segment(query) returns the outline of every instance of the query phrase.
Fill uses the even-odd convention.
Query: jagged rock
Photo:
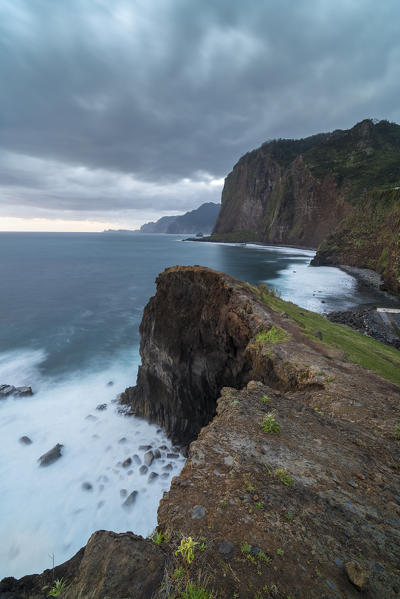
[[[21,441],[19,442],[25,445],[29,445],[32,444],[32,440],[27,436],[23,435],[25,436],[20,437],[19,441]]]
[[[130,466],[132,463],[132,459],[129,457],[122,462],[122,467],[126,468]]]
[[[146,474],[148,470],[147,466],[143,465],[141,467],[140,465],[139,471],[141,475]]]
[[[368,578],[368,573],[359,563],[355,561],[345,563],[345,570],[348,577],[351,583],[360,591],[364,589]]]
[[[152,450],[148,451],[144,454],[144,462],[146,466],[150,467],[152,464],[154,460],[154,455]]]
[[[150,445],[140,445],[139,448],[139,450],[147,451],[151,449],[153,447]]]
[[[22,387],[16,387],[13,394],[15,398],[21,397],[32,396],[33,394],[32,388],[29,386],[24,386]]]
[[[14,393],[16,388],[14,386],[5,384],[1,384],[3,385],[0,385],[0,398],[5,398]]]
[[[136,502],[137,494],[138,496],[138,491],[135,490],[131,492],[123,503],[123,506],[129,508]]]
[[[148,478],[148,483],[152,483],[156,479],[159,477],[159,474],[154,472],[151,472]]]
[[[40,462],[40,466],[46,466],[50,465],[60,458],[62,455],[61,449],[64,448],[62,444],[57,443],[54,447],[47,452],[41,456],[39,457],[38,461]]]
[[[103,411],[107,409],[107,405],[106,403],[102,403],[102,404],[97,405],[96,410],[101,411]]]

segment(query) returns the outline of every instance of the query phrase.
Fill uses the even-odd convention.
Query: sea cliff
[[[122,396],[123,408],[162,424],[174,438],[187,446],[188,459],[180,476],[173,479],[170,491],[163,496],[158,512],[157,542],[127,533],[97,532],[72,560],[56,568],[55,575],[68,585],[61,596],[67,599],[181,598],[195,588],[203,599],[241,597],[322,599],[360,597],[394,599],[399,596],[400,530],[400,352],[275,297],[265,286],[255,287],[203,267],[172,267],[157,277],[157,292],[145,310],[142,323],[141,366],[136,387],[128,389]],[[44,574],[0,581],[0,599],[45,598],[53,584],[50,569]],[[182,548],[190,544],[192,540],[193,561]]]
[[[344,264],[371,268],[382,274],[386,288],[394,293],[399,293],[400,279],[399,236],[400,232],[400,125],[386,121],[376,122],[366,119],[348,130],[337,130],[331,133],[324,133],[298,140],[281,139],[267,142],[257,149],[244,155],[226,178],[222,194],[222,205],[211,240],[244,242],[255,241],[266,243],[304,246],[318,249],[313,265],[332,264]]]

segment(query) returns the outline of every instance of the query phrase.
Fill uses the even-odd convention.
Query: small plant
[[[62,579],[57,579],[54,583],[53,587],[51,589],[48,594],[48,596],[53,597],[59,597],[66,590],[67,586],[66,582],[61,578]]]
[[[330,377],[326,377],[328,378],[326,379],[328,383],[332,382],[333,381],[333,377],[329,376]]]
[[[275,434],[279,433],[280,429],[280,426],[276,421],[275,415],[271,412],[267,414],[266,415],[261,423],[261,427],[264,432]]]
[[[277,326],[273,325],[269,330],[263,330],[259,332],[256,336],[256,343],[281,343],[289,340],[290,336],[286,331],[281,328]]]
[[[395,438],[399,440],[400,440],[400,425],[396,425],[398,426],[395,426]]]
[[[287,486],[291,486],[295,483],[294,482],[291,476],[283,469],[277,469],[274,471],[274,475],[279,479],[281,483]]]
[[[260,561],[267,563],[271,563],[272,559],[271,557],[264,553],[264,552],[261,551],[256,554],[256,557],[259,562]]]
[[[198,543],[194,541],[191,537],[183,537],[181,540],[180,545],[175,553],[176,556],[179,552],[183,559],[190,565],[194,559],[194,548]]]
[[[227,502],[226,500],[222,500],[220,501],[220,505],[222,508],[226,508],[227,506]]]
[[[277,553],[279,556],[283,556],[284,554],[284,550],[280,548],[277,549]]]
[[[170,539],[170,535],[164,535],[160,530],[159,532],[155,532],[155,533],[152,538],[153,541],[156,545],[161,546],[164,541],[168,542]]]
[[[271,399],[267,396],[266,395],[261,398],[261,402],[265,404],[269,404],[271,401]]]
[[[208,591],[202,587],[197,585],[190,581],[189,580],[186,590],[181,593],[181,599],[212,599],[212,594]]]
[[[180,582],[185,578],[186,574],[186,572],[184,568],[182,567],[180,567],[175,569],[172,576],[175,581]]]
[[[239,400],[235,399],[236,400],[232,400],[230,403],[231,406],[235,406],[239,405],[240,401],[239,403]]]
[[[250,545],[246,542],[242,544],[241,548],[241,552],[247,555],[250,554],[251,550],[251,545]]]
[[[206,548],[206,540],[204,536],[200,538],[201,542],[199,545],[199,549],[200,551],[204,551]]]
[[[254,503],[254,505],[256,509],[260,509],[259,510],[263,508],[263,506],[262,502],[258,501]]]
[[[247,482],[246,486],[246,490],[251,493],[252,492],[256,489],[255,488],[254,486],[251,482]]]
[[[288,511],[285,515],[285,518],[290,521],[292,521],[294,518],[293,514],[289,512]]]

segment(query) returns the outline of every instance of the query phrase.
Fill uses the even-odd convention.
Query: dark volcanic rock
[[[2,384],[1,386],[0,384],[0,398],[5,398],[14,393],[16,388],[14,386],[6,384]]]
[[[123,506],[127,508],[129,508],[135,504],[138,493],[139,492],[135,490],[131,492],[123,503]]]
[[[32,440],[27,436],[24,435],[19,439],[20,443],[25,444],[23,445],[28,445],[32,444]]]
[[[32,388],[29,386],[22,386],[24,387],[19,387],[15,388],[14,395],[15,397],[19,397],[32,396],[33,394]]]
[[[46,466],[50,465],[63,456],[62,455],[61,450],[63,446],[62,444],[57,443],[54,447],[47,452],[41,456],[39,457],[38,461],[40,462],[40,466]]]
[[[157,293],[146,306],[140,327],[141,337],[140,355],[142,359],[136,387],[126,389],[121,398],[122,402],[130,405],[133,412],[163,426],[168,434],[183,443],[190,442],[214,415],[219,389],[225,384],[241,384],[247,381],[250,365],[243,353],[251,335],[248,323],[240,317],[243,309],[224,278],[214,271],[198,268],[173,267],[167,270],[157,278]],[[170,313],[174,314],[174,318],[165,317]],[[178,318],[181,326],[175,326]]]

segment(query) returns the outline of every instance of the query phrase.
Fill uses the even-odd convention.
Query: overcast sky
[[[274,137],[304,137],[317,132],[349,127],[367,117],[400,121],[400,0],[135,0],[0,0],[0,230],[101,230],[107,227],[133,228],[163,215],[181,213],[208,201],[219,201],[224,178],[242,154]]]

